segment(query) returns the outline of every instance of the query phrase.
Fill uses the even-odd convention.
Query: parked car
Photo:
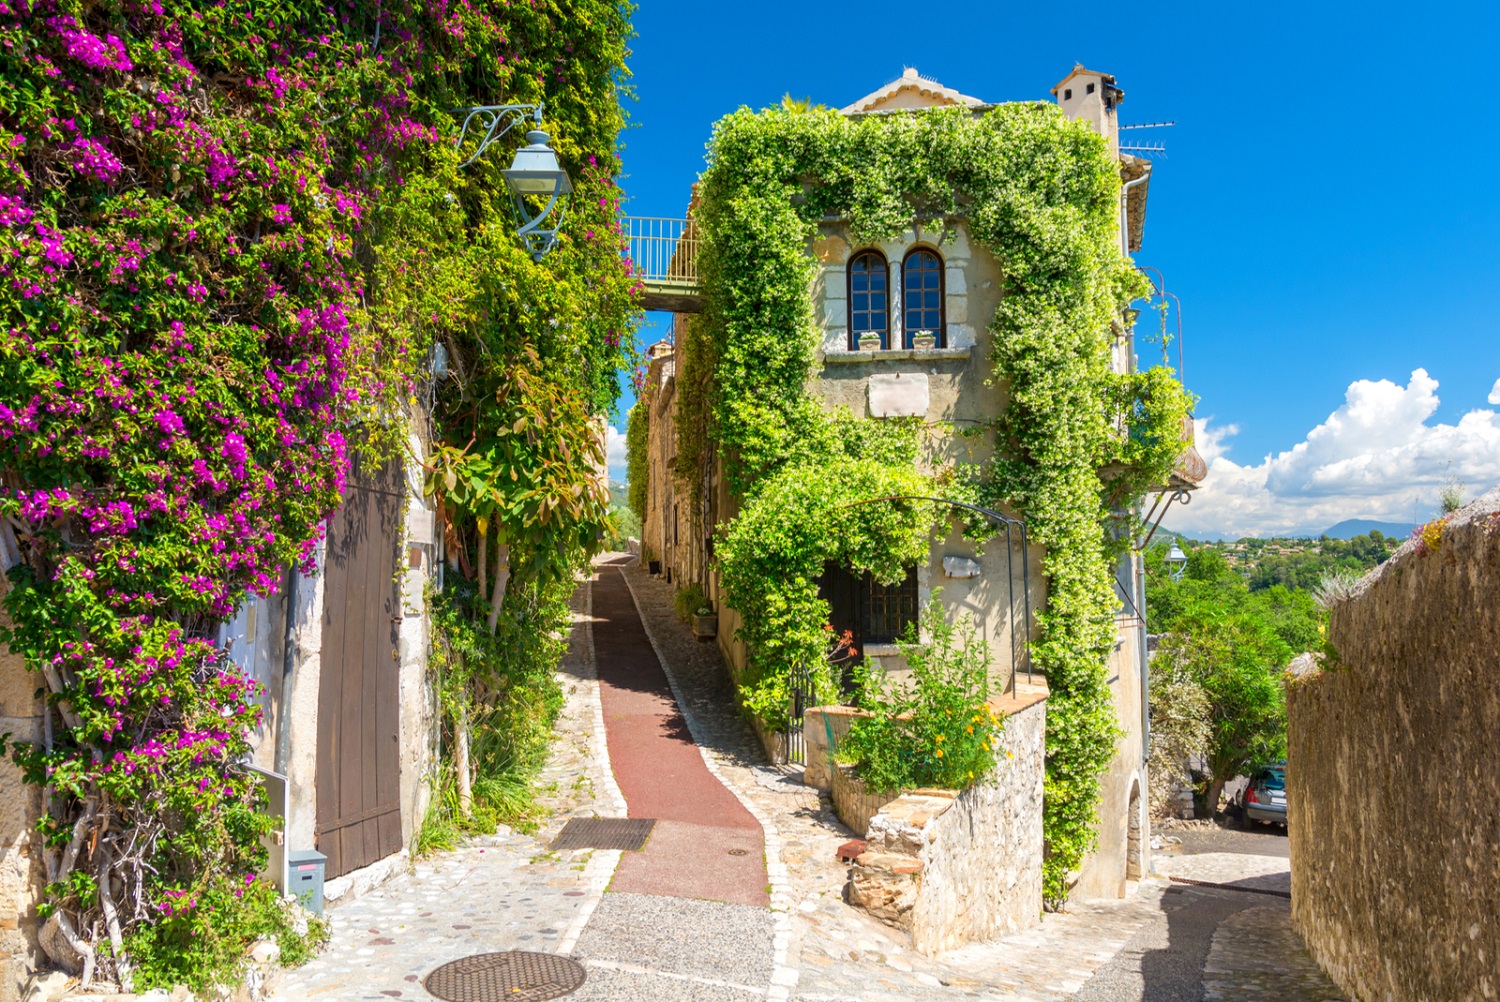
[[[1273,823],[1287,826],[1287,808],[1285,778],[1285,762],[1262,766],[1253,772],[1248,783],[1240,795],[1239,805],[1245,822]]]

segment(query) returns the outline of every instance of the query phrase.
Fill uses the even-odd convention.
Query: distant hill
[[[611,506],[625,506],[628,502],[628,489],[626,484],[620,483],[612,480],[609,485],[610,489],[610,502]]]
[[[1348,540],[1360,535],[1367,535],[1374,530],[1378,530],[1385,536],[1403,540],[1410,535],[1416,526],[1410,523],[1387,522],[1365,519],[1347,519],[1325,530],[1322,534],[1334,539]]]

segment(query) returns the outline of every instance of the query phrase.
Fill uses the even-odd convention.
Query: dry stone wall
[[[1500,761],[1495,748],[1500,729],[1500,489],[1496,489],[1425,534],[1438,545],[1411,540],[1332,611],[1329,636],[1337,656],[1318,665],[1309,657],[1295,662],[1289,687],[1289,819],[1294,921],[1318,961],[1354,1002],[1500,998]]]
[[[916,790],[890,801],[869,820],[865,850],[851,867],[848,901],[891,925],[910,931],[914,948],[929,955],[1031,927],[1039,922],[1042,909],[1042,801],[1045,755],[1045,697],[1032,696],[991,701],[1006,716],[995,769],[983,782],[963,791]]]

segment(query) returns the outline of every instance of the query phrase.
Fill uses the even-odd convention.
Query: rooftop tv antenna
[[[1148,159],[1160,158],[1165,160],[1167,156],[1164,141],[1142,141],[1135,143],[1121,143],[1118,148],[1122,152],[1144,157]],[[1118,127],[1120,131],[1146,129],[1165,128],[1175,126],[1175,121],[1158,122],[1131,124],[1125,124]]]

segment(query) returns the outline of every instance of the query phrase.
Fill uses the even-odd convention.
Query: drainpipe
[[[1137,610],[1140,623],[1138,634],[1139,669],[1141,692],[1141,720],[1143,775],[1145,763],[1149,762],[1150,750],[1149,687],[1150,680],[1149,671],[1146,611],[1146,578],[1144,570],[1144,551],[1135,558],[1135,572],[1137,599]]]
[[[285,595],[284,652],[281,707],[277,717],[277,726],[274,771],[286,776],[289,757],[289,715],[292,691],[292,674],[295,666],[297,650],[296,637],[296,622],[300,573],[293,563],[288,569],[289,582]]]
[[[1120,200],[1120,225],[1122,254],[1128,257],[1130,252],[1129,245],[1128,212],[1128,194],[1131,189],[1148,181],[1150,177],[1150,170],[1135,180],[1127,182],[1122,185]]]

